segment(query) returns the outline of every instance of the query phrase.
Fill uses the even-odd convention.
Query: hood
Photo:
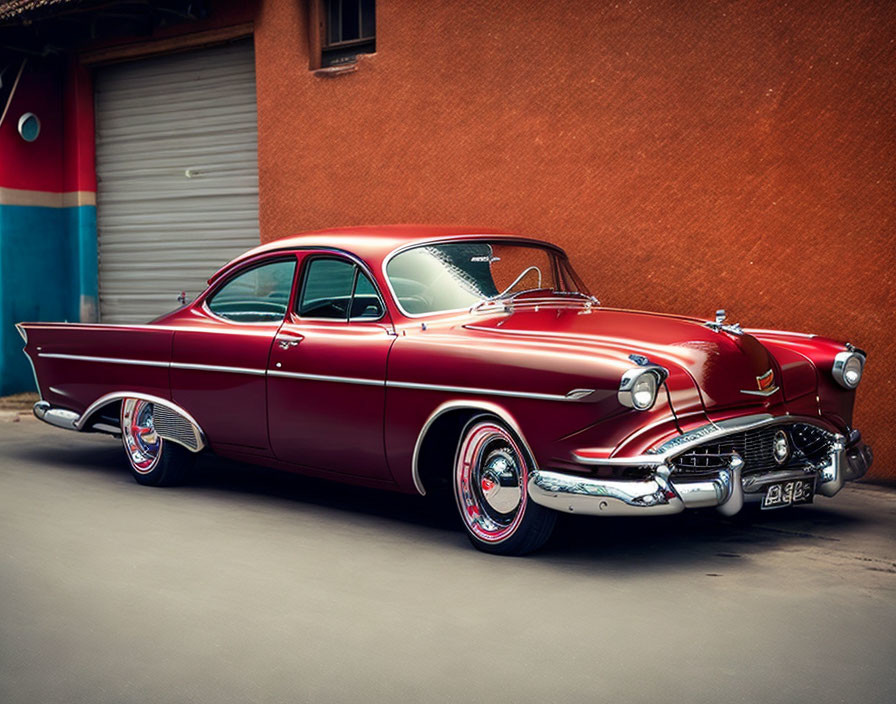
[[[699,390],[704,407],[711,410],[732,406],[757,405],[780,399],[780,391],[767,397],[743,392],[747,391],[758,392],[762,390],[759,379],[772,370],[776,386],[778,371],[768,351],[757,339],[748,334],[739,335],[714,331],[698,319],[626,310],[599,308],[588,310],[565,307],[519,308],[510,314],[469,322],[466,329],[568,342],[580,346],[593,346],[603,352],[617,353],[626,357],[633,353],[645,356],[652,362],[670,369],[670,373],[682,372],[687,374]]]

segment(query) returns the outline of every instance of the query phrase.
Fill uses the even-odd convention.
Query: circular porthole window
[[[29,112],[24,114],[19,118],[18,125],[18,131],[21,137],[27,142],[34,142],[38,137],[40,133],[40,119],[33,113]]]

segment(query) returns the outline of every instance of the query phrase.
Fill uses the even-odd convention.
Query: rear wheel
[[[195,460],[195,455],[184,447],[163,439],[155,432],[153,416],[153,404],[146,400],[129,398],[122,401],[121,410],[121,420],[122,440],[132,475],[138,483],[153,486],[168,486],[182,483]]]
[[[478,416],[467,423],[461,434],[454,466],[454,492],[457,506],[469,538],[476,548],[494,554],[521,555],[535,550],[543,545],[550,536],[556,521],[556,513],[531,501],[528,496],[527,485],[532,462],[520,441],[513,432],[497,419],[490,416]]]

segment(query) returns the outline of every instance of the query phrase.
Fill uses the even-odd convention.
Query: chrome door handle
[[[304,336],[298,335],[290,336],[280,336],[277,341],[282,350],[286,350],[290,348],[298,345],[304,338]]]

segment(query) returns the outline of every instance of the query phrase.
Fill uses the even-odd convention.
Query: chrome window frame
[[[281,254],[265,257],[239,268],[201,294],[201,310],[216,320],[235,326],[274,326],[279,327],[286,319],[294,299],[296,284],[296,278],[300,268],[298,258],[294,253]],[[223,317],[215,313],[208,305],[209,301],[220,292],[222,288],[239,276],[256,268],[291,259],[294,265],[292,281],[285,311],[283,315],[279,320],[247,322],[238,321]]]
[[[347,325],[362,323],[381,323],[387,315],[387,308],[384,296],[372,271],[360,258],[342,250],[318,249],[309,249],[297,269],[297,275],[294,283],[295,291],[291,306],[287,312],[295,316],[295,321],[305,321],[339,323]],[[381,305],[381,315],[376,318],[349,318],[350,309],[345,319],[333,318],[324,318],[301,316],[299,311],[300,301],[305,282],[305,276],[306,270],[314,260],[324,258],[347,261],[354,266],[370,280]],[[357,283],[356,278],[353,284],[352,297]]]

